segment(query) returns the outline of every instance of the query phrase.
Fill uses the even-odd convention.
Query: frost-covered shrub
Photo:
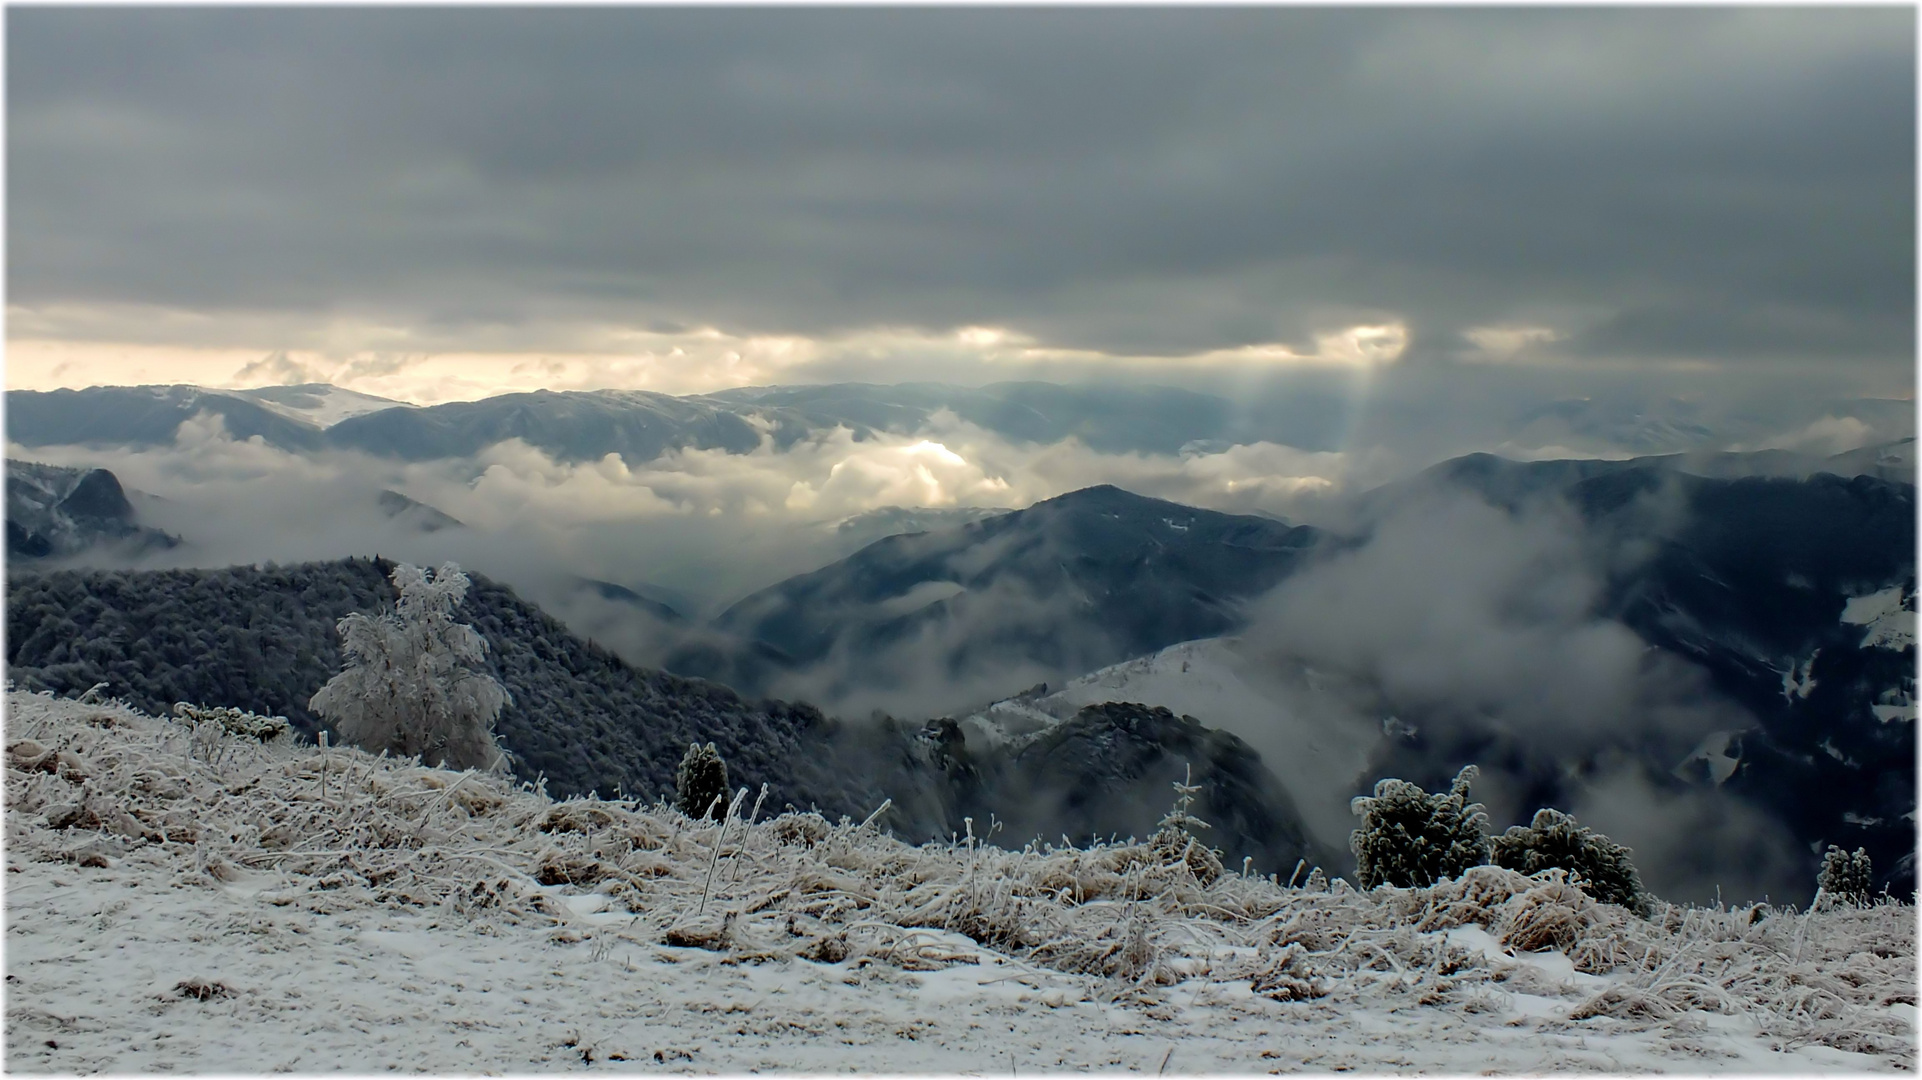
[[[1492,840],[1490,862],[1529,875],[1554,867],[1567,871],[1572,881],[1595,900],[1622,906],[1639,915],[1647,915],[1652,899],[1641,883],[1628,849],[1605,836],[1579,824],[1573,817],[1548,807],[1537,811],[1528,827],[1514,826]]]
[[[1837,845],[1830,845],[1825,854],[1818,884],[1825,903],[1838,906],[1867,907],[1871,900],[1872,864],[1866,850],[1859,848],[1852,854]]]
[[[369,752],[419,757],[427,764],[504,773],[507,759],[495,740],[493,725],[510,698],[502,684],[474,667],[482,661],[487,643],[472,627],[453,620],[470,580],[451,561],[434,571],[399,563],[391,577],[400,594],[395,610],[375,615],[352,613],[337,623],[346,659],[344,669],[313,696],[309,707],[332,723],[343,739]]]
[[[1402,887],[1428,887],[1443,878],[1455,878],[1468,868],[1488,862],[1487,818],[1481,805],[1467,802],[1468,788],[1478,773],[1472,764],[1461,769],[1448,793],[1430,794],[1411,782],[1390,778],[1378,781],[1373,797],[1355,797],[1350,810],[1362,820],[1361,828],[1351,834],[1350,846],[1357,859],[1358,883],[1364,890],[1383,885]]]
[[[676,777],[677,807],[690,818],[719,817],[726,803],[729,783],[726,764],[712,742],[703,745],[691,743],[678,767]]]
[[[212,721],[231,734],[255,738],[266,743],[290,732],[291,726],[287,718],[282,716],[263,716],[233,707],[204,707],[181,702],[174,705],[174,715],[190,724]]]

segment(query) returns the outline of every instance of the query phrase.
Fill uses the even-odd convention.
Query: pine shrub
[[[1378,781],[1373,796],[1353,799],[1350,810],[1362,819],[1362,827],[1351,834],[1350,846],[1357,859],[1358,882],[1363,890],[1383,885],[1402,887],[1427,887],[1444,878],[1455,878],[1468,868],[1488,862],[1487,820],[1482,805],[1467,802],[1468,788],[1479,772],[1473,765],[1462,768],[1447,793],[1430,794],[1412,782],[1391,778]]]
[[[1549,868],[1562,868],[1583,891],[1599,902],[1619,905],[1646,918],[1653,898],[1647,893],[1630,858],[1631,850],[1580,824],[1571,816],[1550,808],[1539,809],[1528,826],[1513,826],[1491,841],[1491,861],[1496,865],[1530,875]]]
[[[1859,848],[1852,854],[1835,845],[1830,845],[1825,854],[1818,884],[1825,903],[1837,906],[1867,907],[1871,901],[1872,864],[1865,849]]]
[[[726,763],[710,741],[706,744],[691,743],[678,767],[676,776],[677,804],[682,813],[694,818],[720,817],[726,803],[729,783]]]

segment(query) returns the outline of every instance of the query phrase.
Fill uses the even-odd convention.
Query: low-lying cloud
[[[1606,572],[1634,554],[1596,548],[1568,507],[1546,501],[1512,514],[1464,493],[1414,499],[1377,524],[1365,544],[1327,559],[1284,582],[1258,604],[1238,647],[1246,658],[1292,688],[1275,698],[1297,714],[1270,723],[1245,715],[1229,725],[1268,757],[1301,752],[1289,741],[1304,737],[1351,741],[1357,733],[1379,732],[1365,772],[1295,793],[1311,823],[1320,822],[1323,841],[1341,847],[1351,823],[1334,810],[1382,776],[1400,775],[1434,789],[1470,761],[1484,770],[1473,794],[1487,805],[1495,829],[1526,822],[1540,805],[1554,804],[1635,848],[1638,865],[1652,889],[1672,899],[1712,900],[1718,883],[1734,898],[1770,891],[1779,897],[1802,885],[1788,832],[1718,789],[1685,786],[1667,774],[1709,732],[1749,728],[1753,719],[1714,691],[1702,670],[1646,644],[1626,626],[1600,613]]]
[[[639,464],[614,456],[582,463],[561,462],[516,439],[493,445],[473,459],[402,463],[344,451],[300,455],[228,435],[218,417],[203,415],[182,424],[172,446],[143,450],[11,446],[12,458],[112,469],[127,487],[160,497],[142,508],[150,523],[186,537],[183,547],[151,554],[146,565],[205,565],[319,559],[366,553],[461,559],[473,569],[512,581],[562,573],[630,584],[645,582],[693,594],[709,607],[848,554],[850,540],[834,527],[849,517],[887,506],[1015,508],[1102,482],[1201,507],[1282,515],[1339,487],[1350,459],[1338,452],[1309,452],[1270,443],[1194,449],[1177,455],[1096,453],[1075,439],[1044,445],[1016,443],[944,412],[915,435],[856,434],[846,428],[827,429],[780,451],[769,440],[750,454],[685,448]],[[470,527],[425,536],[387,519],[374,502],[380,489],[393,489],[453,516]]]

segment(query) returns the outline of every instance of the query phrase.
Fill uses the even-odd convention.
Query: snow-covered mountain
[[[343,420],[391,408],[417,408],[412,404],[349,390],[323,383],[315,383],[229,391],[234,396],[250,400],[284,416],[326,429]]]
[[[148,550],[175,546],[179,539],[139,523],[137,510],[113,473],[103,469],[68,468],[7,459],[6,533],[8,559],[29,561],[72,556],[100,546],[110,546],[123,555],[132,556]]]

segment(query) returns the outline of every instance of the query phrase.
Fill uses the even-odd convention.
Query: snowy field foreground
[[[10,691],[7,697],[6,1068],[26,1072],[262,1072],[817,1071],[999,1073],[1086,1068],[1178,1073],[1294,1070],[1816,1072],[1915,1068],[1915,926],[1912,906],[1817,912],[1667,908],[1651,922],[1593,903],[1566,883],[1485,867],[1427,890],[1295,889],[1216,867],[1193,851],[1137,845],[1004,851],[971,843],[912,848],[857,824],[754,807],[751,792],[725,827],[629,802],[555,801],[499,780],[231,734],[224,729]]]

